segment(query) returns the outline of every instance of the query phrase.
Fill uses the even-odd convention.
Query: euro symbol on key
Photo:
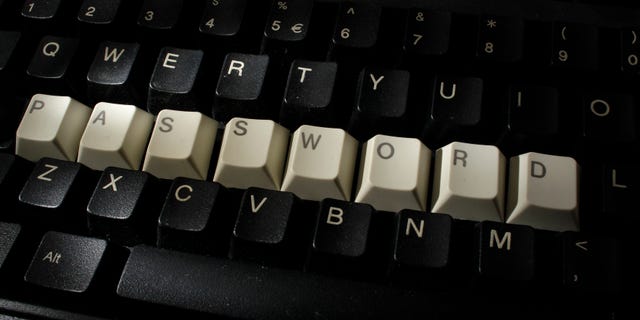
[[[292,32],[296,33],[297,34],[301,33],[304,25],[300,23],[296,24],[291,27]]]

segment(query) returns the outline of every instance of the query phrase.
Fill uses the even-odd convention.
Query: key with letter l
[[[284,179],[281,190],[292,192],[303,199],[320,201],[325,198],[332,198],[340,200],[350,200],[351,194],[351,189],[358,144],[356,140],[343,130],[303,125],[293,135]]]
[[[512,157],[510,161],[509,184],[509,194],[507,204],[507,223],[524,224],[535,228],[556,231],[579,231],[578,208],[578,190],[579,166],[573,158],[534,153],[527,153],[516,157]]]
[[[32,98],[26,110],[16,133],[16,154],[29,160],[35,162],[44,157],[48,157],[65,160],[76,161],[79,145],[83,130],[89,119],[91,109],[75,100],[69,97],[36,94]]]
[[[377,135],[365,143],[360,171],[362,176],[358,182],[355,202],[371,203],[377,210],[396,212],[405,209],[426,210],[426,203],[428,190],[429,172],[431,160],[431,151],[417,139],[396,137],[381,135]]]
[[[143,170],[163,179],[173,179],[180,176],[190,178],[204,180],[207,176],[209,165],[217,130],[217,123],[212,119],[198,112],[167,110],[160,111],[148,145],[143,167]]]

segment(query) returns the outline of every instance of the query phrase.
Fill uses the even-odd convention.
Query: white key
[[[579,231],[578,208],[578,194],[579,166],[573,158],[533,153],[527,153],[510,159],[510,177],[508,203],[508,214],[507,223],[530,225],[535,228],[556,231]]]
[[[94,170],[103,170],[107,167],[111,166],[134,170],[138,170],[140,166],[153,124],[154,116],[132,105],[126,105],[106,103],[98,103],[94,108],[81,140],[78,161]]]
[[[193,112],[170,110],[165,109],[159,112],[146,153],[143,170],[152,174],[157,177],[167,179],[173,179],[177,177],[183,177],[202,180],[206,179],[217,130],[217,123],[212,119],[198,112]]]
[[[342,200],[350,200],[352,182],[357,151],[357,141],[343,130],[339,129],[303,125],[293,134],[286,171],[281,190],[291,192],[304,199],[320,201],[325,198],[332,198]]]
[[[25,112],[16,134],[16,154],[31,161],[35,162],[43,157],[47,157],[70,161],[76,161],[81,137],[91,113],[91,109],[70,97],[36,94],[32,98]]]
[[[220,183],[229,188],[240,188],[257,187],[275,190],[280,190],[289,139],[289,131],[285,128],[270,120],[260,120],[240,118],[233,118],[227,123],[222,142],[221,150],[213,180]]]
[[[383,135],[376,135],[365,143],[360,168],[360,178],[357,189],[355,201],[370,204],[379,210],[398,212],[403,209],[425,210],[428,190],[429,172],[431,157],[431,151],[417,139],[396,137]]]
[[[448,214],[458,219],[477,221],[487,220],[500,222],[504,220],[504,210],[506,161],[504,155],[494,146],[454,142],[436,151],[435,169],[434,176],[431,212]]]

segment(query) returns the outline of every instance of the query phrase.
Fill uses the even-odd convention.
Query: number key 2
[[[496,61],[513,62],[521,60],[523,47],[523,23],[522,19],[515,17],[501,17],[497,16],[483,15],[478,21],[478,29],[476,53],[477,57],[483,59]]]

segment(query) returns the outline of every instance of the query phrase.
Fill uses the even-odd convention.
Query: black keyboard
[[[396,318],[401,319],[637,319],[632,303],[638,284],[635,239],[640,177],[637,103],[640,84],[640,4],[623,1],[515,1],[427,0],[345,2],[293,0],[0,0],[0,318],[92,319],[154,317],[296,319]]]

